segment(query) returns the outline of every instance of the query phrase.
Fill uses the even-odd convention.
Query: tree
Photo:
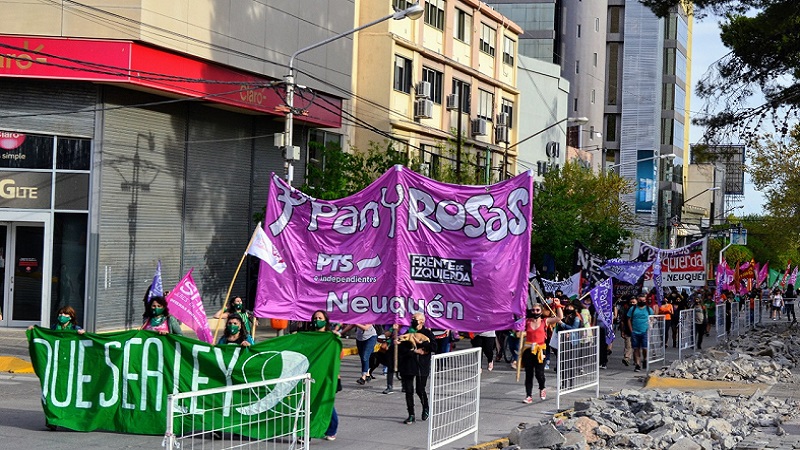
[[[732,51],[717,62],[716,68],[703,76],[697,85],[697,94],[706,100],[704,114],[694,118],[693,123],[706,127],[706,141],[717,141],[726,133],[738,131],[747,139],[752,138],[765,122],[771,122],[773,128],[783,135],[788,134],[790,121],[796,120],[800,99],[800,45],[800,3],[795,0],[693,0],[696,16],[701,18],[708,14],[715,14],[722,18],[720,25],[720,34],[723,44]],[[682,0],[639,0],[660,17],[666,17],[673,8],[686,2]],[[762,97],[757,106],[744,106],[750,100]]]
[[[565,163],[561,170],[551,170],[545,174],[542,188],[535,192],[533,218],[532,249],[532,262],[541,268],[546,258],[551,257],[555,262],[556,272],[564,276],[569,276],[573,265],[574,244],[576,240],[598,255],[608,258],[619,256],[626,240],[632,236],[626,225],[632,223],[634,216],[629,206],[620,200],[622,195],[631,193],[635,190],[632,183],[616,174],[596,174],[576,161]]]

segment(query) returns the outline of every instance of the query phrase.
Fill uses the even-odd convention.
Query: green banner
[[[131,331],[103,334],[64,332],[36,327],[28,331],[29,350],[34,370],[41,382],[43,409],[48,423],[78,431],[104,430],[136,434],[161,435],[165,433],[168,394],[193,391],[287,377],[308,372],[311,376],[311,437],[323,438],[331,417],[340,364],[341,340],[331,333],[307,332],[273,338],[249,347],[233,346],[212,346],[200,341],[175,335],[162,335],[149,331]],[[201,404],[187,399],[178,409],[188,413],[182,423],[176,420],[174,433],[184,433],[195,430],[229,427],[226,431],[262,439],[289,432],[302,405],[300,394],[302,383],[246,390],[217,395]],[[270,419],[270,427],[241,426]]]

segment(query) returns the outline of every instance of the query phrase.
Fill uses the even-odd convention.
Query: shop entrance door
[[[49,298],[51,275],[49,242],[48,235],[50,214],[26,214],[14,217],[25,220],[0,221],[0,271],[3,275],[0,279],[0,291],[3,295],[2,309],[3,317],[0,325],[10,327],[23,327],[34,324],[49,325],[50,315],[50,303]],[[9,213],[0,213],[1,219]]]

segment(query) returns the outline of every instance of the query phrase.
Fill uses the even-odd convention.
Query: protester
[[[780,289],[776,288],[773,291],[771,299],[772,299],[772,310],[771,317],[773,321],[781,319],[781,310],[784,305],[784,301]]]
[[[716,304],[713,297],[713,294],[709,292],[703,294],[703,296],[700,300],[700,303],[704,303],[706,308],[706,313],[707,319],[705,329],[705,336],[708,337],[710,336],[711,327],[716,324]]]
[[[86,332],[77,323],[76,314],[75,310],[70,306],[64,306],[59,308],[56,314],[56,320],[49,329],[59,331],[74,331],[80,334],[84,334]],[[32,325],[28,327],[29,330],[35,327]]]
[[[415,313],[412,317],[411,326],[406,334],[402,335],[395,343],[398,347],[398,366],[406,399],[408,417],[403,423],[412,424],[416,422],[415,415],[414,392],[419,396],[422,408],[421,420],[427,420],[429,416],[429,405],[426,387],[431,367],[431,357],[434,347],[434,337],[430,329],[424,327],[426,317],[421,313]]]
[[[796,299],[796,292],[793,284],[789,283],[787,287],[786,291],[783,296],[784,304],[784,309],[787,320],[792,323],[797,323],[795,312],[794,304]]]
[[[369,368],[369,375],[370,379],[374,379],[374,371],[382,364],[387,370],[387,386],[384,392],[385,394],[389,394],[393,393],[394,359],[390,339],[386,334],[377,335],[378,349],[373,352],[370,357]]]
[[[647,353],[647,346],[648,344],[647,335],[649,327],[649,316],[653,314],[653,310],[646,304],[646,294],[639,294],[636,307],[628,309],[627,316],[631,333],[631,345],[633,349],[633,353],[635,366],[634,371],[639,373],[644,365],[646,369]]]
[[[243,323],[243,319],[238,313],[229,313],[227,316],[226,326],[223,335],[218,341],[217,345],[239,345],[245,347],[247,347],[254,344],[253,338],[249,334]]]
[[[327,313],[323,310],[317,310],[312,314],[311,321],[311,325],[316,332],[331,332],[330,323]],[[325,433],[324,439],[331,441],[335,440],[338,429],[338,415],[334,405],[332,409],[332,413],[329,425]],[[340,390],[341,382],[338,382],[337,392]]]
[[[624,343],[624,347],[622,363],[628,367],[633,356],[633,349],[631,343],[631,332],[630,323],[628,319],[628,313],[631,308],[635,308],[637,301],[632,295],[625,295],[622,299],[618,307],[618,311],[620,334]]]
[[[153,296],[150,300],[144,314],[144,322],[141,329],[155,331],[162,335],[167,334],[183,335],[179,321],[170,314],[164,298],[160,296]]]
[[[361,364],[361,376],[355,381],[362,386],[371,380],[369,368],[369,363],[370,357],[374,350],[377,339],[377,331],[373,324],[349,324],[342,330],[342,334],[347,333],[350,329],[356,328],[356,344]]]
[[[658,309],[660,315],[664,315],[664,335],[663,339],[665,348],[668,347],[668,338],[671,330],[672,334],[673,347],[676,347],[677,337],[675,331],[672,327],[672,321],[674,312],[673,303],[678,298],[676,294],[672,294],[667,297],[662,305]]]
[[[702,345],[703,339],[705,332],[706,325],[708,321],[707,309],[704,303],[700,302],[695,306],[694,311],[695,335],[695,339],[696,349],[698,350],[702,349]]]
[[[545,353],[547,346],[547,330],[549,326],[559,323],[563,318],[562,306],[558,300],[554,300],[552,307],[557,315],[545,318],[543,314],[543,308],[541,304],[534,304],[525,323],[525,342],[521,356],[521,362],[525,370],[525,382],[526,396],[523,402],[527,404],[532,403],[533,378],[536,377],[541,401],[546,399],[545,381]]]
[[[449,353],[451,346],[451,340],[450,336],[451,330],[432,329],[432,332],[435,338],[435,345],[436,343],[435,353],[438,354]]]
[[[472,339],[471,342],[473,348],[480,347],[484,356],[487,358],[488,362],[487,367],[489,371],[493,370],[494,355],[496,336],[496,331],[486,331],[475,335]]]
[[[243,300],[240,296],[236,296],[233,300],[228,303],[227,310],[221,310],[214,314],[213,318],[222,319],[226,319],[230,313],[235,313],[241,317],[245,329],[250,336],[252,336],[254,326],[259,324],[252,311],[246,310]]]

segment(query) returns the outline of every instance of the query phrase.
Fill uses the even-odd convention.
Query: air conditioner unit
[[[495,128],[495,143],[500,144],[498,143],[502,143],[509,144],[509,128],[504,125],[497,125]]]
[[[487,121],[482,118],[477,118],[472,120],[471,125],[471,132],[472,136],[487,136]]]
[[[432,87],[430,82],[425,81],[421,81],[416,84],[415,88],[415,92],[416,98],[424,98],[431,99],[431,91]]]
[[[414,119],[428,119],[432,118],[432,112],[433,104],[432,100],[425,98],[420,98],[415,100],[414,107]]]
[[[508,113],[502,112],[497,115],[497,123],[498,125],[502,125],[508,127],[510,124],[510,118]]]
[[[451,94],[447,96],[446,101],[446,109],[451,110],[455,110],[459,109],[459,96],[456,94]]]

